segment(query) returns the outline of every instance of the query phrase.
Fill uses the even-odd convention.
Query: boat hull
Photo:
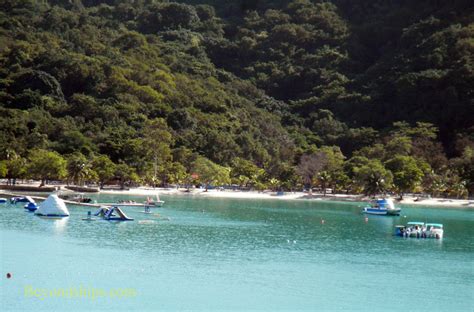
[[[387,215],[387,210],[377,209],[368,208],[364,208],[363,212],[366,214],[381,215]]]
[[[367,207],[362,211],[366,214],[381,215],[399,215],[401,211],[402,210],[398,208],[396,209],[385,209],[371,208]]]
[[[442,239],[443,237],[443,231],[435,231],[431,232],[427,231],[428,232],[417,231],[413,231],[408,233],[403,231],[399,228],[398,227],[395,231],[395,236],[397,236],[407,238],[413,238],[434,239]]]
[[[400,208],[396,208],[394,209],[388,209],[387,212],[388,215],[400,215],[401,210]]]
[[[441,230],[442,231],[438,230],[435,230],[437,231],[433,231],[429,232],[431,231],[426,232],[426,238],[429,238],[442,239],[443,237],[444,232]]]

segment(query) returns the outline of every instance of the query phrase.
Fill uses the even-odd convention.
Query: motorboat
[[[431,238],[442,239],[444,233],[443,224],[435,223],[428,223],[425,225],[426,229],[425,234],[426,238]]]
[[[7,203],[7,199],[5,198],[0,198],[0,204],[5,203]]]
[[[363,213],[369,214],[380,215],[399,215],[401,211],[401,208],[399,208],[395,207],[393,201],[390,199],[378,199],[374,201],[370,204],[370,205],[363,208]]]
[[[402,225],[397,225],[395,234],[398,236],[407,237],[414,237],[421,238],[422,236],[423,229],[425,225],[424,222],[420,222],[414,221],[412,222],[408,222],[406,226]]]
[[[443,225],[436,223],[428,223],[420,222],[414,221],[416,222],[408,222],[407,225],[399,225],[395,226],[395,235],[398,236],[404,237],[427,238],[434,238],[439,239],[443,238]]]
[[[406,226],[404,225],[396,225],[395,228],[395,236],[396,236],[404,237],[405,235],[404,234],[406,230]]]

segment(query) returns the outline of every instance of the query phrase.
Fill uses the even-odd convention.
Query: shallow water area
[[[433,311],[472,311],[474,304],[474,210],[404,206],[400,217],[368,216],[361,214],[361,204],[302,200],[291,201],[277,200],[224,199],[182,195],[161,197],[167,203],[161,208],[152,208],[152,214],[142,214],[143,207],[125,207],[123,212],[136,220],[128,222],[82,221],[92,208],[69,205],[70,217],[59,220],[42,219],[24,211],[21,205],[1,204],[0,209],[0,250],[1,260],[0,307],[3,311],[18,310],[60,310],[67,306],[70,311],[113,310],[288,310],[403,310],[416,308]],[[393,237],[393,227],[408,221],[437,222],[445,225],[444,240]],[[93,198],[99,202],[111,202],[123,199],[144,202],[145,196],[97,195]],[[92,297],[93,290],[104,294]]]

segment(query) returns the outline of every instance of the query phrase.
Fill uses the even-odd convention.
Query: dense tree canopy
[[[160,184],[173,183],[231,183],[249,187],[272,189],[315,186],[343,191],[426,191],[456,195],[473,192],[474,108],[474,15],[470,1],[355,1],[265,0],[253,1],[193,0],[171,1],[95,0],[11,0],[0,3],[0,175],[14,183],[16,178],[35,177],[40,179],[65,178],[74,183],[97,182],[102,186],[107,182]],[[52,167],[41,172],[38,154],[55,160],[56,173]]]
[[[42,185],[44,185],[46,180],[55,180],[63,178],[66,176],[66,160],[60,155],[58,153],[40,149],[35,149],[30,153],[29,160],[30,162],[28,170],[32,178],[38,179],[42,181]]]

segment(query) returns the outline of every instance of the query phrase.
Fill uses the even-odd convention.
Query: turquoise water
[[[89,207],[70,207],[71,217],[61,220],[45,220],[23,211],[22,206],[0,205],[0,306],[1,310],[65,310],[71,311],[122,310],[339,310],[381,311],[385,310],[474,311],[474,211],[461,209],[419,208],[404,207],[401,217],[370,216],[367,223],[358,204],[311,201],[209,199],[183,195],[163,197],[166,202],[165,207],[152,209],[160,216],[140,213],[144,208],[125,208],[125,213],[136,220],[131,222],[83,221]],[[405,239],[392,236],[393,226],[409,220],[439,222],[445,225],[445,237],[442,241]],[[72,289],[102,289],[106,295],[93,299],[90,295],[52,295],[53,291]],[[146,197],[100,196],[96,200],[103,203],[126,198],[142,201]],[[128,291],[129,295],[117,296],[117,290]],[[10,279],[5,278],[7,272],[12,274]]]

